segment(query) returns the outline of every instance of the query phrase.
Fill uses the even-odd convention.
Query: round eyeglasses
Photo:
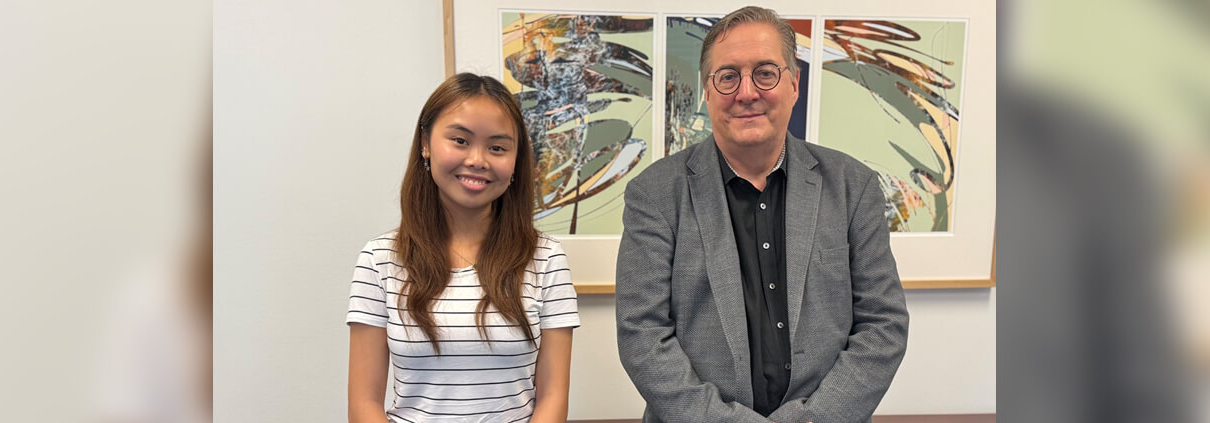
[[[781,71],[787,69],[789,66],[778,66],[772,63],[768,63],[757,67],[749,74],[756,88],[767,91],[776,87],[780,81]],[[729,95],[738,91],[743,75],[737,70],[730,68],[724,68],[708,75],[712,81],[715,89],[722,95]]]

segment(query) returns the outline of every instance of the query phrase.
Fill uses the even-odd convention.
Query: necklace
[[[458,257],[465,261],[463,262],[470,263],[470,268],[474,268],[476,263],[473,261],[468,259],[464,256],[459,253],[456,249],[452,248],[451,247],[451,251]]]

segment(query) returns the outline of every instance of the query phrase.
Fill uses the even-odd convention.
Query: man
[[[620,360],[647,403],[644,422],[867,422],[887,389],[905,352],[908,316],[889,241],[883,197],[876,173],[849,156],[787,136],[787,124],[799,89],[792,28],[771,10],[749,6],[723,17],[704,39],[700,68],[714,137],[655,163],[628,185],[617,271],[617,323]]]

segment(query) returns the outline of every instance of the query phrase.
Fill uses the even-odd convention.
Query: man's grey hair
[[[704,86],[709,79],[708,75],[711,69],[710,50],[717,41],[721,37],[728,31],[739,25],[749,23],[763,23],[771,25],[779,34],[782,44],[781,49],[789,71],[793,74],[799,71],[795,57],[796,41],[796,34],[788,22],[780,17],[775,11],[757,6],[748,6],[729,13],[712,26],[704,38],[699,63],[699,71],[702,78],[701,82]]]

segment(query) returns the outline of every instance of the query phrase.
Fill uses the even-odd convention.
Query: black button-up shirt
[[[739,255],[748,332],[755,411],[766,417],[778,408],[787,390],[790,372],[790,364],[787,299],[784,283],[786,278],[785,224],[786,172],[784,146],[782,155],[773,171],[767,176],[765,189],[761,191],[733,171],[719,150],[719,159],[732,226]]]

